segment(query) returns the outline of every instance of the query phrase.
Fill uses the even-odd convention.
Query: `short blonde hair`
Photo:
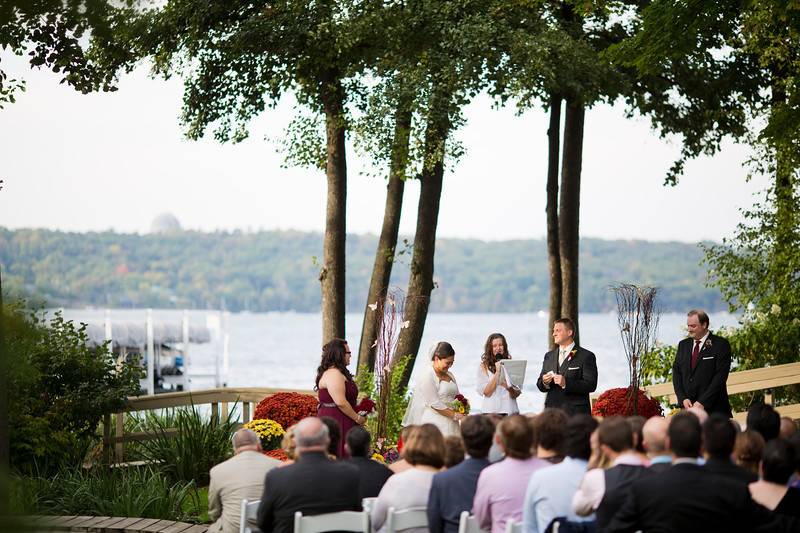
[[[424,425],[414,427],[409,433],[408,438],[404,440],[403,454],[403,458],[412,465],[422,465],[431,466],[435,468],[440,468],[444,465],[445,455],[445,446],[444,439],[440,430],[434,424],[422,424]]]
[[[294,425],[288,428],[285,432],[282,438],[281,443],[281,448],[285,453],[289,460],[297,460],[296,445],[294,435]]]

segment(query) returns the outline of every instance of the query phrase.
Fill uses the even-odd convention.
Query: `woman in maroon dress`
[[[341,339],[333,339],[323,346],[322,356],[316,379],[315,388],[318,392],[319,403],[318,416],[326,416],[337,420],[341,426],[341,438],[337,449],[339,458],[347,456],[344,448],[347,432],[356,425],[365,425],[366,417],[360,415],[355,411],[358,389],[350,372],[347,368],[351,358],[351,353],[346,340]]]

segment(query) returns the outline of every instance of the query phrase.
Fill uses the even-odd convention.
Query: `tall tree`
[[[323,327],[323,339],[345,336],[345,258],[347,175],[345,139],[348,125],[347,103],[358,75],[369,60],[372,47],[360,32],[366,28],[370,36],[375,30],[367,19],[371,2],[332,0],[311,3],[295,0],[247,2],[242,1],[209,3],[196,0],[169,0],[162,7],[141,11],[129,8],[118,10],[111,33],[96,36],[93,42],[94,60],[103,67],[102,81],[113,79],[120,70],[130,70],[141,59],[152,58],[155,73],[167,77],[177,73],[185,78],[182,120],[189,138],[198,139],[213,127],[216,140],[237,142],[247,138],[249,121],[291,91],[301,104],[324,118],[324,149],[305,154],[306,160],[324,169],[327,181],[326,221],[322,263],[320,273]],[[314,128],[301,131],[300,135],[316,135]]]

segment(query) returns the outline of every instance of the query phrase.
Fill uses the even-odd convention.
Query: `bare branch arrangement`
[[[630,382],[628,396],[628,412],[638,414],[637,405],[638,392],[642,378],[642,358],[653,351],[657,338],[657,333],[660,316],[660,308],[656,302],[658,290],[656,287],[642,286],[631,284],[621,284],[611,288],[616,298],[618,323],[624,351],[628,361]]]
[[[408,322],[404,319],[405,301],[405,295],[403,291],[397,288],[391,288],[387,293],[386,297],[379,300],[369,306],[374,313],[375,319],[378,323],[377,329],[378,333],[374,346],[376,355],[374,372],[377,396],[376,403],[376,439],[384,439],[387,435],[388,413],[391,396],[392,373],[394,369],[396,350],[401,330],[408,327]]]

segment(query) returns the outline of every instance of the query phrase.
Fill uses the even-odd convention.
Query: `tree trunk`
[[[547,194],[546,214],[547,224],[547,243],[548,263],[550,287],[549,298],[548,331],[547,329],[548,346],[552,349],[554,345],[552,334],[554,322],[561,316],[562,298],[562,284],[561,261],[559,246],[558,204],[559,182],[560,125],[561,119],[561,96],[552,95],[550,99],[550,121],[547,133],[548,137],[548,165],[546,190]]]
[[[409,327],[402,329],[396,351],[397,356],[411,355],[411,359],[405,369],[401,381],[402,385],[406,386],[410,379],[421,342],[433,287],[434,261],[436,234],[443,180],[445,146],[450,126],[445,107],[436,103],[448,101],[440,95],[431,103],[431,116],[426,127],[425,140],[425,163],[420,177],[421,185],[417,216],[417,222],[408,288],[405,305],[405,318],[409,323]]]
[[[2,272],[0,267],[0,521],[8,515],[9,507],[8,476],[10,469],[9,411],[8,413],[8,358],[10,354],[7,353],[5,341],[5,324],[2,288]]]
[[[571,318],[575,323],[575,341],[578,342],[579,336],[578,316],[579,310],[579,222],[580,200],[580,186],[582,163],[582,151],[585,109],[582,102],[567,98],[566,106],[560,198],[559,227],[559,249],[561,261],[562,287],[562,301],[561,312],[562,316]]]
[[[323,331],[323,344],[334,338],[345,338],[345,263],[347,179],[346,170],[345,128],[343,102],[343,89],[338,79],[332,76],[326,82],[321,96],[326,122],[326,167],[327,189],[326,222],[323,247],[323,264],[319,277],[321,284]]]
[[[358,358],[357,371],[366,365],[369,370],[374,369],[376,351],[373,346],[377,338],[379,325],[374,312],[369,306],[386,297],[390,281],[399,231],[409,146],[411,122],[412,116],[408,106],[401,105],[396,112],[393,144],[383,223],[376,252],[364,315]]]
[[[774,183],[775,199],[775,247],[777,251],[791,249],[794,231],[794,189],[792,175],[794,170],[788,161],[785,153],[786,147],[780,146],[774,146],[775,154],[775,179]],[[787,95],[784,86],[786,73],[778,67],[771,67],[772,76],[771,91],[771,106],[773,110],[786,105]],[[776,257],[781,256],[777,252]]]

